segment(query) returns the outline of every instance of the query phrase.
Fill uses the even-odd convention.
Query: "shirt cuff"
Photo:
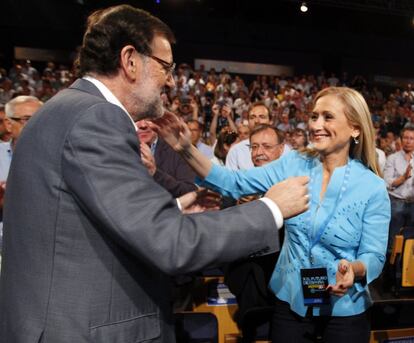
[[[273,202],[270,198],[264,197],[258,199],[263,202],[268,206],[272,213],[274,217],[277,228],[280,229],[283,225],[283,216],[280,210],[274,201]]]
[[[179,200],[179,198],[176,198],[177,205],[180,211],[182,211],[182,206]]]

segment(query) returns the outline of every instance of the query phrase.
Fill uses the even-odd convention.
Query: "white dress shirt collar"
[[[123,109],[130,119],[135,129],[137,129],[135,123],[133,119],[126,109],[114,94],[107,88],[105,84],[93,77],[89,75],[87,75],[82,78],[94,84],[102,94],[107,101],[113,104],[118,106]]]

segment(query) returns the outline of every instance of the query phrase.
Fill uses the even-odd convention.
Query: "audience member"
[[[191,120],[187,122],[188,127],[191,133],[192,140],[192,144],[198,148],[208,159],[210,159],[214,156],[213,149],[212,147],[202,142],[201,138],[203,132],[201,123],[195,120]]]
[[[385,166],[384,174],[384,178],[387,184],[391,200],[391,204],[392,214],[389,233],[389,249],[391,248],[394,237],[403,226],[414,226],[414,179],[412,171],[414,164],[414,127],[405,127],[402,131],[402,150],[394,153],[388,156]]]
[[[254,166],[251,157],[250,150],[250,146],[249,139],[244,139],[246,140],[241,141],[232,147],[229,151],[226,161],[226,167],[230,169],[236,170],[243,169],[249,169]],[[251,109],[249,113],[248,120],[249,130],[253,130],[254,127],[260,124],[270,124],[271,122],[270,113],[268,108],[261,102],[258,102],[253,104]]]

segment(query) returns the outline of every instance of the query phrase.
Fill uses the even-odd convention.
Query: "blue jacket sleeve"
[[[215,165],[212,168],[210,172],[204,180],[200,182],[200,185],[213,189],[219,192],[223,195],[232,197],[237,199],[242,196],[246,195],[262,193],[266,192],[270,187],[279,182],[292,175],[293,172],[287,173],[288,168],[297,157],[297,152],[292,152],[270,163],[263,167],[257,167],[247,170],[241,170],[235,171]]]
[[[368,201],[368,203],[363,218],[362,224],[363,226],[359,249],[357,255],[357,259],[364,263],[366,270],[366,284],[368,284],[378,277],[382,270],[385,260],[391,209],[388,193],[387,194],[385,183],[382,183],[376,190]],[[362,291],[365,285],[356,282],[356,287],[358,291]]]

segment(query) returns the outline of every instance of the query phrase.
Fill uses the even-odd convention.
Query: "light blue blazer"
[[[270,287],[278,298],[289,303],[292,310],[301,316],[305,316],[308,307],[304,305],[300,274],[300,268],[327,267],[329,284],[335,284],[338,261],[343,258],[351,261],[358,260],[363,262],[366,268],[366,279],[362,282],[356,282],[344,297],[331,296],[331,305],[313,306],[313,315],[351,316],[364,312],[372,303],[367,285],[380,275],[385,259],[390,217],[390,203],[385,182],[357,160],[350,159],[346,166],[336,168],[331,178],[323,199],[318,201],[322,185],[322,165],[319,160],[294,151],[263,167],[242,171],[233,171],[217,166],[213,167],[203,184],[220,192],[225,195],[237,198],[243,195],[266,192],[272,185],[289,177],[306,175],[311,177],[310,186],[311,203],[309,211],[285,221],[285,237],[279,258],[270,282]]]

